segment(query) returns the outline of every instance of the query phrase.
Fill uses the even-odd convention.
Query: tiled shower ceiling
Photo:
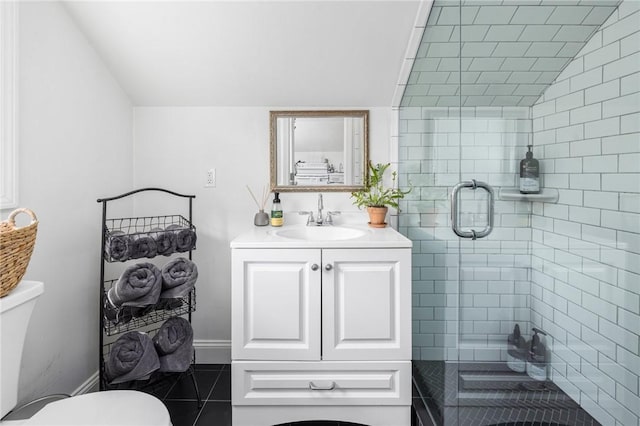
[[[531,106],[618,6],[621,0],[436,0],[431,10],[402,101],[403,106]]]

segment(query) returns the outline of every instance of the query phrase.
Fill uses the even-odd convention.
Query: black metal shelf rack
[[[188,321],[192,322],[192,315],[196,307],[196,292],[195,288],[188,294],[167,307],[151,307],[143,315],[116,321],[107,317],[109,305],[107,293],[118,279],[106,279],[106,263],[124,262],[130,260],[144,260],[144,258],[131,258],[127,256],[114,256],[106,247],[111,238],[125,236],[132,238],[147,236],[154,237],[160,232],[173,225],[182,230],[190,230],[195,234],[195,227],[192,222],[193,202],[195,195],[187,195],[160,188],[142,188],[112,197],[98,199],[97,203],[102,203],[102,223],[100,285],[99,382],[99,390],[126,389],[135,389],[155,394],[161,389],[169,386],[185,374],[191,377],[198,400],[198,406],[203,405],[194,375],[195,354],[191,365],[188,370],[182,373],[154,373],[148,380],[138,380],[111,386],[107,380],[105,372],[105,361],[117,336],[128,331],[139,330],[152,334],[158,330],[154,326],[174,316],[187,316]],[[118,218],[107,218],[108,203],[132,196],[136,194],[149,191],[162,192],[172,196],[186,199],[188,203],[188,217],[177,215]],[[188,259],[192,260],[193,245],[184,250],[176,249],[175,254],[188,255]]]

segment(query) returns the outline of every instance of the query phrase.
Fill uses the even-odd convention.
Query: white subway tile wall
[[[429,15],[426,28],[416,52],[413,40],[407,56],[415,60],[408,80],[402,79],[398,87],[405,88],[400,105],[395,95],[393,105],[421,107],[472,106],[530,106],[585,44],[590,37],[618,5],[619,0],[565,2],[552,0],[520,1],[492,1],[434,1]],[[591,54],[578,64],[574,64],[571,71],[576,77],[557,92],[557,97],[569,92],[570,85],[583,88],[592,86],[603,80],[602,73],[583,73],[610,61],[617,53],[612,50],[598,50],[588,45]],[[620,34],[632,36],[627,26],[599,36],[600,41],[616,37]],[[627,50],[631,40],[624,45]],[[465,71],[460,77],[459,70]]]
[[[548,330],[553,337],[552,379],[575,398],[603,425],[639,425],[640,387],[640,213],[638,202],[640,195],[640,53],[640,2],[626,0],[601,27],[592,39],[532,108],[532,118],[537,125],[533,133],[533,144],[544,149],[540,157],[547,159],[543,176],[546,187],[568,188],[583,195],[569,198],[562,190],[557,204],[544,203],[533,209],[532,226],[535,236],[539,230],[543,236],[532,241],[531,319],[534,325],[544,328],[554,323],[554,331]],[[568,175],[568,181],[547,178],[547,164],[554,172]],[[580,226],[567,235],[565,208],[568,208],[568,220]],[[551,274],[550,269],[563,268],[569,272],[567,277]],[[568,112],[570,119],[566,126],[557,117]]]
[[[548,332],[551,351],[550,377],[604,426],[640,426],[640,202],[640,0],[624,0],[614,12],[606,8],[589,8],[581,23],[599,25],[606,16],[610,16],[585,45],[571,42],[581,36],[567,27],[543,40],[553,18],[566,23],[567,16],[544,15],[548,10],[520,7],[511,11],[482,7],[477,15],[465,18],[475,23],[462,29],[466,49],[474,49],[474,58],[443,58],[459,46],[439,50],[441,58],[426,58],[425,51],[438,48],[435,43],[456,41],[455,24],[459,23],[455,8],[439,8],[428,20],[436,22],[432,43],[424,44],[413,69],[422,86],[407,96],[399,113],[399,170],[402,185],[415,187],[402,204],[398,228],[414,241],[413,288],[413,358],[427,360],[505,360],[504,343],[516,322],[528,332],[534,325]],[[530,142],[542,166],[541,186],[559,190],[558,203],[514,201],[496,201],[495,230],[488,238],[473,242],[456,238],[450,228],[448,193],[459,180],[478,179],[497,187],[517,186],[517,166]],[[483,104],[479,95],[494,96],[518,94],[518,105],[525,105],[527,87],[552,82],[544,78],[556,78],[531,107],[469,107]],[[465,226],[479,228],[485,224],[482,194],[465,191],[462,197],[462,219]],[[559,76],[545,71],[560,66],[548,60],[564,58],[570,61]],[[444,84],[474,83],[446,96]],[[480,57],[493,47],[493,55],[505,58],[499,65]],[[536,28],[536,20],[546,19],[545,27]],[[523,59],[545,56],[531,64]],[[537,43],[523,43],[530,34]],[[513,20],[528,18],[521,26]],[[509,26],[497,21],[508,18]],[[581,9],[565,10],[575,14]]]

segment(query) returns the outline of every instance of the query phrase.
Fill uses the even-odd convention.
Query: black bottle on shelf
[[[526,370],[526,363],[528,352],[526,339],[521,334],[520,329],[517,323],[514,328],[513,333],[508,335],[507,360],[507,364],[510,369],[517,372],[524,373]]]
[[[519,189],[522,194],[536,194],[540,192],[539,177],[539,163],[537,159],[533,158],[532,145],[528,145],[528,150],[525,158],[520,161],[520,172]]]

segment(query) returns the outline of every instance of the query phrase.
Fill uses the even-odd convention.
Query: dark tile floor
[[[170,413],[173,426],[193,426],[197,425],[220,426],[231,426],[231,377],[230,366],[225,364],[196,364],[195,369],[195,376],[202,401],[202,407],[198,407],[197,396],[190,376],[184,375],[172,386],[165,389],[160,393],[155,392],[158,397],[163,400]]]
[[[195,391],[191,377],[187,375],[182,376],[174,385],[152,392],[164,402],[170,413],[173,426],[231,426],[231,375],[230,366],[226,364],[196,364],[195,369],[195,376],[203,404],[199,409]],[[282,426],[358,426],[351,423],[337,422],[302,422]]]
[[[202,406],[199,407],[191,376],[185,374],[174,384],[151,392],[165,403],[170,413],[173,426],[232,426],[231,393],[231,373],[229,364],[197,364],[194,368],[194,374],[202,400]],[[544,417],[534,416],[524,421],[521,417],[515,422],[514,413],[521,411],[515,406],[501,402],[496,405],[494,400],[491,404],[481,401],[468,407],[456,404],[452,407],[446,407],[449,411],[442,414],[441,397],[430,395],[422,399],[414,386],[413,393],[413,407],[414,411],[413,426],[433,426],[445,424],[470,425],[527,426],[565,425],[596,426],[597,422],[586,421],[588,415],[577,406],[569,412],[570,416],[552,418],[551,414],[561,412],[556,405],[539,409],[524,409],[528,414],[545,413]],[[324,422],[317,421],[287,424],[278,426],[360,426],[351,423],[339,422]],[[427,376],[423,372],[418,375],[423,378],[428,377],[430,385],[436,385],[443,380],[446,375],[440,374],[441,377],[430,373],[437,370],[432,368]],[[418,363],[423,369],[438,364]],[[437,415],[447,414],[447,418],[454,421],[445,421]]]

